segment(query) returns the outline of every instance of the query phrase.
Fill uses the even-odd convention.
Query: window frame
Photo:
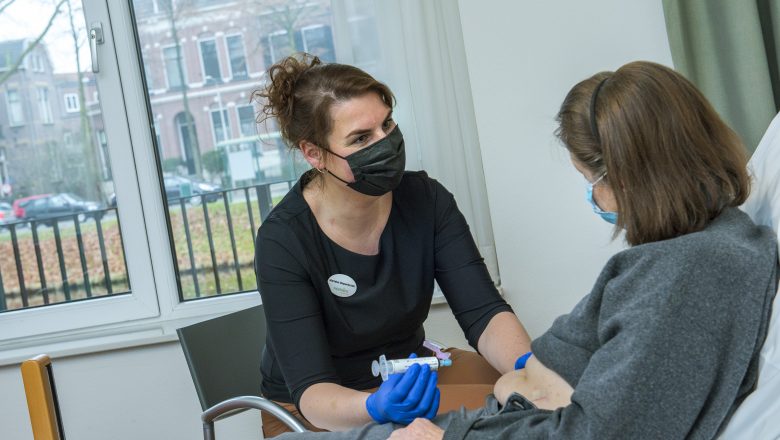
[[[26,123],[26,119],[24,113],[24,105],[20,90],[18,89],[6,89],[5,92],[6,108],[8,117],[9,127],[13,128],[16,127],[23,127]],[[13,119],[11,115],[16,115],[15,108],[14,106],[18,106],[18,120],[14,117]],[[10,98],[12,91],[17,100],[13,103]]]
[[[230,38],[239,38],[241,42],[241,50],[246,73],[244,77],[239,77],[239,79],[246,79],[250,78],[250,73],[245,41],[243,33],[237,32],[224,35],[224,48],[228,66],[229,76],[229,80],[233,81],[236,77],[233,69],[233,65],[228,40]]]
[[[39,114],[42,124],[49,125],[54,123],[52,107],[51,106],[51,101],[49,98],[49,87],[36,86],[36,99],[38,106]]]
[[[222,69],[219,51],[219,46],[216,35],[211,37],[198,38],[197,43],[201,69],[202,81],[202,85],[218,85],[226,81],[222,73]],[[207,77],[211,77],[206,73],[206,62],[204,57],[202,44],[210,42],[213,43],[215,57],[217,65],[217,70],[219,73],[219,78],[213,78],[214,82],[210,83],[208,82]]]
[[[63,95],[65,106],[65,113],[76,113],[80,111],[80,101],[77,93],[68,92]],[[74,105],[73,105],[68,101],[72,97]]]
[[[189,84],[189,80],[186,67],[186,57],[184,46],[180,44],[179,46],[180,50],[179,52],[180,56],[180,65],[185,67],[185,68],[182,74],[184,80],[182,84],[176,86],[172,86],[170,81],[167,63],[167,59],[165,53],[166,49],[176,49],[177,45],[175,44],[169,44],[171,45],[160,46],[160,52],[162,60],[165,83],[165,90],[179,90],[185,87]],[[179,64],[175,67],[179,69]]]

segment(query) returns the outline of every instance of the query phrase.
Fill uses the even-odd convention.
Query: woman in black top
[[[264,103],[262,119],[276,118],[283,138],[312,165],[261,226],[257,235],[255,267],[268,325],[268,339],[263,355],[263,394],[295,412],[299,411],[314,427],[337,431],[371,422],[403,422],[418,417],[427,417],[465,405],[479,407],[501,373],[512,370],[517,358],[529,350],[530,338],[510,308],[497,292],[452,194],[424,172],[405,172],[404,137],[392,118],[393,95],[387,87],[356,67],[320,63],[317,57],[288,58],[270,68],[267,86],[252,95]],[[452,367],[441,370],[438,375],[421,369],[412,369],[399,381],[389,381],[372,394],[382,381],[371,374],[370,363],[384,353],[388,359],[407,357],[411,353],[426,355],[423,325],[429,310],[435,278],[471,345],[484,355],[454,350]],[[264,419],[264,433],[271,437],[284,429]]]

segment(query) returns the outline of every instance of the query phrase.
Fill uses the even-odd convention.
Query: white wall
[[[613,70],[629,61],[643,59],[672,66],[661,2],[656,0],[591,0],[586,2],[575,0],[528,1],[506,0],[479,1],[460,0],[461,18],[502,283],[507,298],[533,337],[547,329],[555,317],[570,310],[581,297],[588,293],[600,269],[609,257],[621,247],[621,240],[610,243],[611,227],[593,213],[585,200],[584,179],[569,165],[567,152],[554,138],[554,118],[565,95],[574,84],[599,71]]]
[[[460,1],[461,17],[502,281],[506,296],[534,337],[548,327],[556,315],[564,313],[588,291],[604,261],[621,246],[609,243],[610,229],[585,205],[583,180],[569,167],[566,154],[553,138],[554,116],[567,90],[578,81],[599,70],[615,68],[632,59],[646,59],[672,65],[659,0],[527,1],[508,0]],[[70,439],[196,439],[201,437],[197,398],[178,343],[165,344],[56,359],[54,367],[67,435]],[[0,367],[0,438],[7,440],[32,439],[18,367]],[[429,335],[446,343],[464,346],[462,334],[446,307],[435,306],[426,325]],[[218,438],[243,439],[258,438],[257,413],[249,412],[218,424]]]

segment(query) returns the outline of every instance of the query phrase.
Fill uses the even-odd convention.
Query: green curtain
[[[780,0],[662,0],[668,35],[675,68],[695,84],[709,99],[726,122],[740,135],[748,150],[753,152],[775,114],[780,110],[780,78],[778,74],[778,58],[780,46]]]

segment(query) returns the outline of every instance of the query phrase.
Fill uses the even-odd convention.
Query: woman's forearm
[[[490,321],[478,341],[478,347],[481,355],[495,368],[503,374],[513,370],[515,362],[520,355],[530,351],[531,343],[530,337],[523,326],[512,312],[502,312],[495,315]]]
[[[301,411],[308,421],[318,428],[334,431],[342,431],[361,426],[372,421],[366,409],[365,403],[370,393],[357,391],[332,383],[317,383],[307,388],[302,395],[299,403]]]
[[[571,397],[574,389],[559,375],[545,366],[535,357],[531,357],[524,369],[507,373],[498,380],[494,387],[494,394],[499,402],[503,405],[512,393],[518,393],[533,403],[539,408],[553,410],[557,408],[566,406],[571,403]]]

